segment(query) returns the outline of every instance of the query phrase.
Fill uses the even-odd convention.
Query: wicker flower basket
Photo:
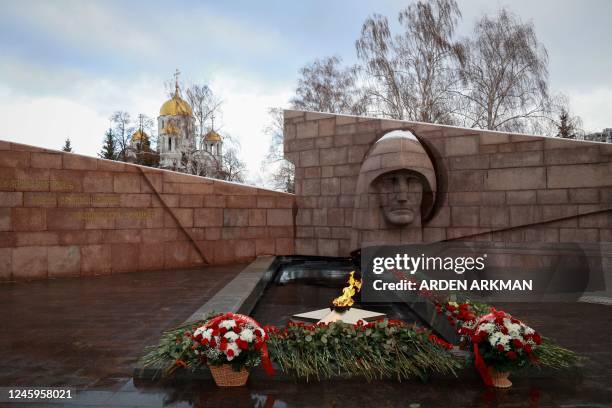
[[[218,366],[209,365],[213,378],[216,384],[221,387],[236,386],[244,386],[247,382],[249,375],[249,371],[243,367],[240,371],[234,371],[231,365],[227,364],[222,365]]]
[[[489,367],[489,371],[491,378],[493,386],[497,388],[508,388],[512,386],[512,382],[508,378],[510,374],[509,372],[500,372],[493,368],[494,367]]]

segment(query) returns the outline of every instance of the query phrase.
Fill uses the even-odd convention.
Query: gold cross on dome
[[[176,72],[172,75],[175,77],[175,89],[178,95],[179,84],[178,86],[178,78],[180,74],[180,72],[178,68],[174,71]]]

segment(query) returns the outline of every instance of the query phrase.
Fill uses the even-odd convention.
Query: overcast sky
[[[126,110],[134,116],[143,113],[156,118],[165,99],[164,82],[170,80],[175,69],[181,69],[181,81],[207,83],[223,101],[222,133],[227,131],[241,142],[243,159],[248,163],[251,181],[256,181],[269,141],[263,133],[269,106],[286,107],[295,87],[298,69],[315,58],[336,54],[349,63],[355,62],[354,45],[365,17],[375,12],[394,20],[407,1],[243,1],[192,2],[188,1],[56,1],[0,0],[0,139],[59,149],[69,136],[77,153],[95,155],[100,149],[110,114],[117,110]],[[459,2],[464,16],[458,31],[461,36],[469,35],[478,16],[505,7],[535,24],[539,39],[548,48],[551,91],[568,94],[573,111],[582,117],[587,132],[612,126],[612,1],[471,0]]]

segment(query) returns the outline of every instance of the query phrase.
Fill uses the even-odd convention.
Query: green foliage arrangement
[[[313,378],[319,380],[334,377],[363,377],[369,380],[387,378],[394,378],[400,381],[404,379],[415,378],[425,379],[430,373],[455,374],[455,370],[461,367],[460,361],[449,350],[453,346],[438,338],[429,331],[418,329],[399,321],[385,319],[373,323],[353,325],[340,322],[335,322],[328,325],[307,325],[290,323],[283,329],[267,327],[269,337],[268,346],[272,360],[276,362],[282,371],[307,380]]]

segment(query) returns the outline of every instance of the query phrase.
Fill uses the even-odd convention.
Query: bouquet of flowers
[[[540,345],[542,341],[540,335],[534,330],[519,320],[502,311],[498,311],[492,308],[492,312],[479,318],[471,323],[464,323],[460,330],[461,334],[469,337],[473,345],[475,365],[486,385],[495,385],[495,376],[499,373],[507,379],[507,373],[518,369],[530,364],[537,364],[538,360],[534,352]]]
[[[236,372],[244,372],[262,363],[267,373],[273,375],[274,371],[268,355],[267,344],[268,336],[258,323],[250,317],[238,314],[228,313],[218,316],[208,321],[203,325],[195,329],[192,335],[194,353],[201,357],[209,366],[216,380],[218,371],[215,367],[225,367],[230,366]]]

